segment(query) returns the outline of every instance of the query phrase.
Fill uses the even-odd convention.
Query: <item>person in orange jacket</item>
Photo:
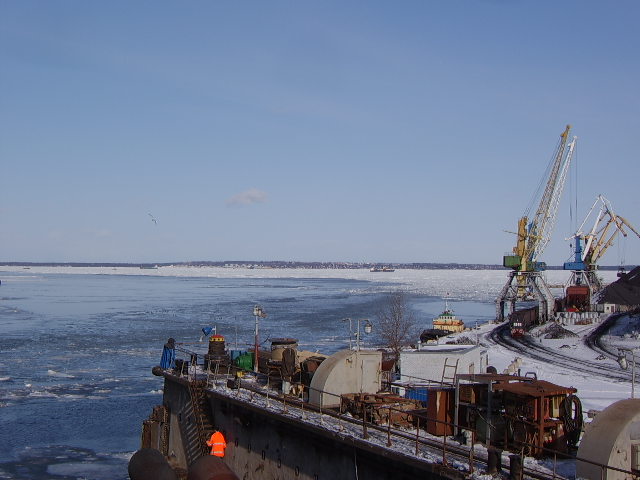
[[[224,457],[224,454],[226,446],[226,442],[224,437],[222,433],[218,431],[215,431],[207,442],[207,445],[211,447],[211,453],[209,454],[219,457]]]

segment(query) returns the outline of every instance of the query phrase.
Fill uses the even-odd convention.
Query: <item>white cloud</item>
[[[226,206],[242,206],[249,205],[257,203],[264,203],[267,199],[267,193],[257,189],[253,188],[246,191],[237,194],[233,196],[226,201]]]

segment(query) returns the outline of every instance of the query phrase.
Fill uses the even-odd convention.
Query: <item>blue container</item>
[[[236,360],[235,359],[244,354],[248,352],[246,350],[236,349],[230,349],[229,352],[231,359],[232,362]]]
[[[413,387],[413,388],[406,388],[405,398],[420,401],[422,406],[425,407],[427,406],[428,394],[428,389],[425,387],[416,387],[418,388]]]

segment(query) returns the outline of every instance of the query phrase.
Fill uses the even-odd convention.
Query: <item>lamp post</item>
[[[623,348],[618,348],[618,352],[619,350],[617,361],[620,367],[624,370],[628,370],[628,363],[626,355],[627,352],[631,352],[632,358],[632,381],[631,398],[634,399],[635,381],[635,349]]]
[[[263,318],[266,317],[266,314],[260,305],[255,305],[253,309],[253,314],[255,318],[255,334],[254,357],[254,372],[258,374],[259,356],[259,335],[258,326],[259,318]]]
[[[360,349],[360,326],[361,322],[364,322],[364,331],[366,334],[370,334],[372,330],[372,326],[371,322],[367,319],[357,319],[357,323],[356,344],[356,350],[359,351]]]
[[[352,350],[352,319],[350,318],[345,318],[341,320],[347,322],[348,320],[349,324],[349,350]]]

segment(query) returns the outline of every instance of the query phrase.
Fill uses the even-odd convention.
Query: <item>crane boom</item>
[[[575,148],[577,139],[575,136],[567,147],[568,138],[571,126],[567,125],[561,136],[559,144],[554,157],[544,191],[535,214],[530,222],[526,215],[520,218],[518,223],[517,242],[513,250],[514,255],[505,255],[503,265],[520,272],[544,270],[544,263],[537,262],[550,240],[555,223],[557,213],[567,174]]]
[[[498,321],[504,320],[505,306],[509,304],[511,312],[515,312],[516,300],[528,300],[534,298],[538,300],[538,321],[542,323],[553,315],[555,306],[555,299],[540,272],[545,268],[544,263],[539,261],[551,237],[567,174],[575,148],[577,137],[568,142],[571,126],[567,125],[560,137],[560,141],[550,166],[547,181],[536,212],[530,222],[527,213],[519,219],[516,245],[513,249],[513,254],[504,256],[502,265],[512,269],[507,280],[496,301],[496,317]]]
[[[620,232],[625,238],[628,234],[627,229],[634,233],[640,238],[640,234],[625,218],[615,214],[611,203],[604,197],[600,194],[595,201],[575,235],[573,236],[576,240],[576,253],[574,262],[568,262],[563,266],[567,270],[595,270],[599,260],[613,243],[616,237]],[[582,230],[598,203],[600,207],[592,228],[588,233],[584,233]]]
[[[557,212],[564,186],[568,169],[573,155],[577,138],[575,136],[568,147],[566,154],[564,152],[564,145],[561,146],[558,152],[558,158],[552,174],[549,179],[545,193],[534,219],[534,225],[536,225],[539,232],[539,240],[533,242],[532,253],[531,257],[533,262],[540,258],[546,246],[550,240],[557,216]],[[563,135],[568,134],[569,126],[567,129]],[[564,141],[566,144],[566,135]]]

